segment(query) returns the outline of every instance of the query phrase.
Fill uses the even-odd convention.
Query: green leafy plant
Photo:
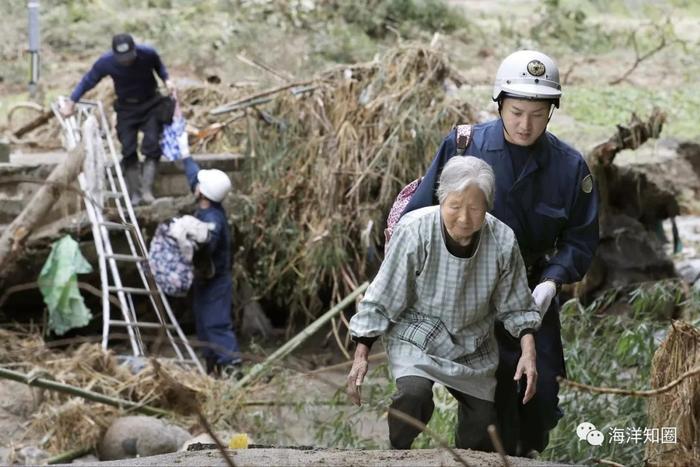
[[[567,368],[567,376],[570,380],[595,386],[634,389],[648,389],[650,380],[651,362],[655,351],[670,325],[670,317],[660,311],[673,307],[697,307],[696,297],[685,297],[681,283],[677,281],[663,281],[641,285],[631,290],[611,290],[585,308],[576,300],[568,301],[561,309],[562,334]],[[612,429],[647,428],[646,400],[642,398],[604,394],[595,394],[564,387],[560,390],[560,405],[564,412],[564,417],[550,434],[550,444],[542,455],[543,459],[562,462],[588,462],[595,458],[606,458],[628,465],[641,464],[644,453],[644,444],[609,442]],[[603,446],[593,446],[577,438],[576,427],[583,422],[593,423],[606,437]],[[614,302],[625,305],[623,314],[606,314],[605,310]]]

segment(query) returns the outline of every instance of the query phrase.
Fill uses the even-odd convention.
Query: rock
[[[255,292],[248,282],[243,282],[236,294],[239,303],[243,308],[243,313],[240,331],[240,335],[249,336],[259,335],[266,339],[270,338],[274,332],[273,327],[268,317],[266,316],[262,307],[258,301],[254,300]]]
[[[601,226],[600,241],[595,257],[584,281],[577,286],[577,295],[585,303],[589,303],[595,296],[597,292],[616,287],[622,287],[651,280],[659,280],[676,277],[676,273],[673,262],[664,251],[663,243],[654,232],[650,232],[640,221],[624,214],[612,214],[607,217],[607,222]]]
[[[92,454],[91,454],[75,459],[70,463],[75,464],[84,464],[93,465],[98,462],[99,462],[99,458]]]
[[[700,278],[700,259],[696,258],[688,259],[677,263],[676,267],[680,276],[689,284],[696,284]]]
[[[13,450],[9,448],[0,447],[0,465],[11,465],[13,462],[14,457]]]
[[[191,438],[191,434],[186,430],[178,426],[174,425],[170,425],[170,433],[175,441],[175,451],[189,439]]]
[[[37,465],[42,463],[42,461],[48,458],[48,454],[44,451],[34,446],[25,446],[19,450],[17,458],[20,462],[26,465]]]
[[[244,306],[243,313],[243,317],[241,329],[241,334],[248,337],[258,335],[265,339],[267,339],[271,337],[273,333],[273,327],[269,319],[265,314],[260,304],[256,301],[250,301]]]
[[[114,460],[148,456],[172,452],[176,451],[191,436],[187,431],[174,425],[167,424],[156,418],[144,416],[130,416],[117,419],[109,428],[105,434],[99,446],[100,460]]]

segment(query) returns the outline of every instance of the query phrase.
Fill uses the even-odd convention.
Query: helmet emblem
[[[530,74],[537,77],[544,75],[546,70],[545,65],[541,61],[537,60],[531,60],[527,65],[527,69]]]

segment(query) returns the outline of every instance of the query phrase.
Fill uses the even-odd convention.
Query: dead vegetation
[[[323,305],[322,295],[335,302],[352,290],[366,277],[366,257],[384,226],[384,217],[395,195],[403,185],[421,174],[439,143],[443,130],[458,122],[472,121],[471,110],[466,103],[451,102],[445,91],[446,83],[461,83],[459,75],[452,70],[443,54],[426,46],[411,44],[391,50],[377,62],[331,69],[317,76],[312,83],[314,90],[303,94],[280,92],[264,107],[242,110],[247,116],[222,132],[220,137],[231,143],[245,131],[244,145],[250,157],[245,170],[246,184],[242,187],[234,223],[243,244],[235,259],[237,277],[253,284],[260,295],[276,297],[292,319],[299,313],[314,318]]]
[[[422,174],[446,130],[455,124],[474,120],[469,104],[449,97],[447,91],[464,83],[443,52],[419,43],[408,43],[388,50],[385,55],[369,63],[333,67],[309,79],[254,94],[249,86],[231,87],[200,85],[183,88],[178,95],[186,119],[194,152],[245,153],[248,157],[235,203],[236,209],[231,212],[239,246],[234,259],[236,281],[253,285],[257,297],[276,297],[273,301],[293,323],[298,316],[311,321],[329,302],[336,302],[369,277],[378,258],[386,212],[401,186]],[[108,109],[115,96],[110,89],[97,96]]]
[[[24,445],[30,443],[56,458],[70,459],[96,450],[106,431],[117,418],[141,412],[166,419],[170,422],[185,428],[194,436],[207,432],[226,444],[228,438],[221,438],[222,434],[239,432],[248,433],[257,440],[269,435],[255,430],[273,428],[282,432],[291,427],[280,427],[280,410],[286,408],[300,412],[302,403],[290,402],[283,382],[247,378],[245,392],[239,387],[245,382],[226,379],[214,379],[175,365],[166,360],[120,359],[111,351],[104,352],[98,344],[71,339],[46,343],[35,329],[19,331],[0,330],[2,378],[7,378],[8,369],[25,376],[21,379],[9,378],[32,386],[33,403],[23,434],[14,438],[11,445],[12,455]],[[272,354],[263,364],[258,376],[274,367],[284,380],[296,371],[303,371],[307,386],[309,377],[334,390],[340,387],[335,381],[327,380],[320,372],[335,369],[330,367],[308,372],[298,365],[288,361],[283,363]],[[44,381],[60,383],[65,389],[45,388]],[[92,394],[104,395],[113,401],[99,402]],[[254,406],[264,405],[262,420],[258,420],[260,413]],[[260,402],[261,394],[268,394],[271,400]],[[336,408],[343,405],[334,400],[327,403]],[[117,402],[133,404],[132,411]],[[308,336],[303,332],[297,342]],[[246,407],[253,407],[252,412],[246,412]]]
[[[700,457],[700,393],[700,380],[696,377],[686,379],[669,391],[650,400],[649,405],[649,413],[650,427],[675,427],[677,443],[671,444],[647,444],[646,457],[650,466],[680,465],[694,465]],[[685,322],[675,321],[672,326],[670,333],[655,353],[652,365],[651,385],[656,388],[665,386],[683,374],[698,367],[700,363],[700,331],[695,327]]]
[[[227,383],[162,361],[150,360],[144,369],[135,374],[125,365],[119,363],[113,352],[106,352],[96,343],[84,343],[65,350],[53,350],[34,332],[19,332],[0,328],[1,365],[29,375],[29,379],[43,378],[122,400],[135,402],[164,410],[171,414],[171,421],[195,431],[203,431],[196,416],[199,411],[212,423],[221,422],[222,417],[236,409],[238,398],[228,397],[226,411],[220,405],[222,395],[227,392]],[[116,407],[86,400],[78,396],[35,388],[35,409],[23,438],[42,440],[43,448],[54,454],[80,448],[95,447],[114,418],[124,415],[124,411]]]

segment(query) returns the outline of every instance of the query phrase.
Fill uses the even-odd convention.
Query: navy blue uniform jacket
[[[106,76],[110,76],[113,80],[116,94],[119,100],[133,99],[140,103],[154,96],[157,90],[157,84],[154,72],[165,82],[168,78],[168,73],[158,54],[153,48],[143,45],[136,45],[137,57],[132,65],[123,65],[118,63],[112,51],[106,53],[99,57],[74,90],[70,97],[73,102],[77,102],[84,94],[98,84],[100,80]]]
[[[491,213],[513,229],[526,264],[535,265],[539,276],[536,280],[547,278],[555,279],[561,283],[569,283],[581,280],[589,266],[599,241],[598,218],[598,194],[585,161],[580,153],[547,131],[535,143],[520,176],[516,180],[504,137],[502,120],[498,119],[473,126],[471,140],[463,154],[475,156],[489,163],[495,172],[496,180],[495,204]],[[403,213],[438,203],[435,193],[442,168],[449,158],[456,154],[456,129],[443,140],[426,174]]]
[[[214,279],[223,276],[229,277],[231,274],[231,237],[226,214],[221,204],[216,202],[211,201],[211,207],[204,209],[198,208],[195,213],[195,217],[202,221],[215,224],[215,229],[210,232],[210,239],[207,246],[211,255],[215,269]],[[200,169],[197,163],[190,157],[183,159],[186,175],[193,193],[198,183],[197,176]]]

